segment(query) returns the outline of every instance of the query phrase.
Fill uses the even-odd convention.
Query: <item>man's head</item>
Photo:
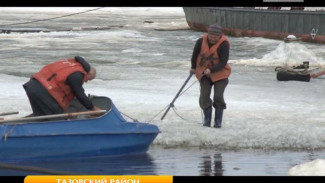
[[[93,80],[96,76],[96,69],[92,66],[90,66],[90,69],[86,76],[86,78],[85,82],[90,81],[88,80]]]
[[[222,32],[222,27],[217,24],[213,24],[209,26],[208,31],[208,39],[209,43],[214,44],[216,44],[219,40],[221,38]]]

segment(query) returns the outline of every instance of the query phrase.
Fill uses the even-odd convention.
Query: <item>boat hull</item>
[[[93,118],[89,118],[82,116],[76,119],[66,119],[46,121],[31,121],[15,122],[11,121],[0,125],[0,161],[10,161],[56,159],[75,158],[103,156],[115,156],[129,154],[137,154],[146,152],[156,137],[160,132],[158,126],[142,122],[127,122],[122,116],[110,99],[97,97],[93,102],[98,106],[108,111],[102,116]]]
[[[206,32],[209,25],[217,23],[221,25],[225,34],[236,37],[261,37],[282,40],[290,35],[294,35],[302,40],[301,41],[316,43],[325,43],[325,26],[322,22],[325,18],[325,12],[314,12],[298,10],[262,10],[247,8],[200,7],[184,7],[183,9],[185,14],[186,20],[191,29],[198,31]]]
[[[157,135],[158,134],[90,134],[86,135],[57,135],[33,137],[18,137],[8,138],[4,144],[2,142],[0,156],[1,157],[0,161],[10,161],[33,160],[52,160],[76,158],[76,157],[80,158],[102,156],[117,156],[131,154],[138,154],[147,152],[150,145]]]

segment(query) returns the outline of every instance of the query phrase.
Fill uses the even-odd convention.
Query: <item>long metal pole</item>
[[[47,115],[41,116],[29,117],[16,119],[0,120],[0,124],[7,123],[13,123],[25,121],[31,121],[36,120],[53,119],[63,117],[69,117],[81,115],[87,115],[102,114],[108,111],[104,110],[99,110],[97,111],[87,111],[81,112],[67,113],[61,114]]]
[[[176,100],[183,89],[186,85],[190,79],[191,77],[194,73],[190,73],[190,74],[180,89],[176,95],[173,100],[169,105],[169,106],[163,115],[161,119],[162,121],[170,109],[173,105],[173,104]]]
[[[6,112],[0,113],[0,116],[10,115],[14,114],[18,114],[20,112],[17,111],[13,111],[15,112]]]

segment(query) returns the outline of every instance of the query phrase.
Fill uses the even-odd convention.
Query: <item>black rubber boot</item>
[[[212,107],[208,107],[207,109],[203,110],[204,114],[204,121],[203,126],[205,126],[210,127],[211,125],[212,110]]]
[[[222,121],[223,111],[225,109],[220,108],[216,108],[215,111],[215,119],[214,126],[212,127],[217,128],[221,128]]]

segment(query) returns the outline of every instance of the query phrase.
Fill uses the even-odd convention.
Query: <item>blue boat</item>
[[[0,162],[6,162],[26,160],[51,160],[89,157],[108,156],[113,156],[144,153],[148,151],[149,147],[160,132],[159,128],[155,125],[142,122],[130,122],[126,121],[110,99],[106,97],[92,96],[91,99],[94,104],[104,110],[102,115],[98,117],[91,117],[84,107],[76,100],[72,102],[68,109],[68,113],[60,115],[55,115],[31,117],[27,117],[14,120],[6,120],[0,121]]]

